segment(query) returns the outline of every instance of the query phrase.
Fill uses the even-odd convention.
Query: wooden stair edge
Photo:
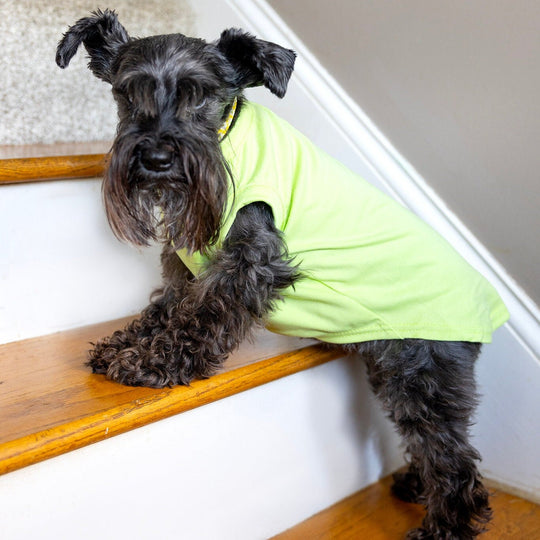
[[[0,426],[4,426],[0,432],[0,474],[5,474],[168,417],[205,405],[343,356],[339,351],[280,336],[278,346],[269,331],[258,335],[254,343],[243,348],[231,356],[223,371],[205,380],[194,381],[191,386],[157,389],[123,386],[108,380],[102,375],[92,375],[84,363],[87,342],[107,334],[120,324],[114,321],[42,337],[0,345]],[[62,399],[71,401],[68,405],[61,403]]]
[[[102,176],[108,160],[108,154],[99,153],[95,154],[69,155],[37,157],[28,157],[4,159],[0,159],[0,185],[27,183],[53,180],[93,178]]]

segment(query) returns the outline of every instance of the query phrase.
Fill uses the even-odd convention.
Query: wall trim
[[[476,268],[491,281],[505,302],[512,316],[507,326],[514,336],[527,351],[540,363],[540,309],[494,257],[449,208],[408,161],[396,149],[361,109],[265,0],[226,0],[244,22],[248,28],[262,38],[293,48],[298,54],[294,78],[320,110],[346,139],[354,150],[371,168],[381,182],[394,197],[414,212],[441,234]]]

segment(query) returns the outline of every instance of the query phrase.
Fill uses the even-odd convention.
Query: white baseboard
[[[293,48],[298,54],[294,78],[305,92],[350,144],[361,158],[369,163],[377,177],[393,196],[413,211],[442,235],[476,268],[495,286],[510,311],[511,318],[507,326],[524,348],[540,362],[540,310],[530,298],[482,244],[446,205],[415,169],[392,145],[354,101],[325,69],[304,44],[264,0],[226,0],[246,25],[260,37]]]

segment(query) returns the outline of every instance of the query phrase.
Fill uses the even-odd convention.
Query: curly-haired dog
[[[424,503],[427,511],[422,527],[409,532],[409,538],[466,539],[478,535],[491,517],[487,494],[475,465],[480,456],[468,441],[468,429],[476,403],[474,364],[482,342],[490,342],[492,331],[505,321],[508,313],[494,290],[440,238],[411,214],[319,150],[293,128],[266,109],[242,98],[244,88],[263,85],[280,98],[285,95],[296,53],[233,28],[211,43],[179,34],[131,39],[113,11],[107,10],[82,19],[69,29],[57,47],[57,64],[66,67],[82,42],[87,49],[93,74],[110,84],[119,109],[119,125],[103,187],[104,203],[110,224],[117,237],[139,245],[161,240],[164,284],[139,319],[97,343],[90,353],[91,369],[121,383],[157,387],[190,383],[191,379],[211,376],[254,327],[264,325],[279,333],[314,338],[365,356],[370,382],[405,441],[411,465],[407,473],[395,476],[394,492],[402,499]]]

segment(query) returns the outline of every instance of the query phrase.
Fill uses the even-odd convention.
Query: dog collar
[[[224,138],[228,132],[234,118],[237,106],[237,98],[235,97],[230,109],[229,113],[226,119],[221,126],[218,131],[218,140],[221,142]]]

